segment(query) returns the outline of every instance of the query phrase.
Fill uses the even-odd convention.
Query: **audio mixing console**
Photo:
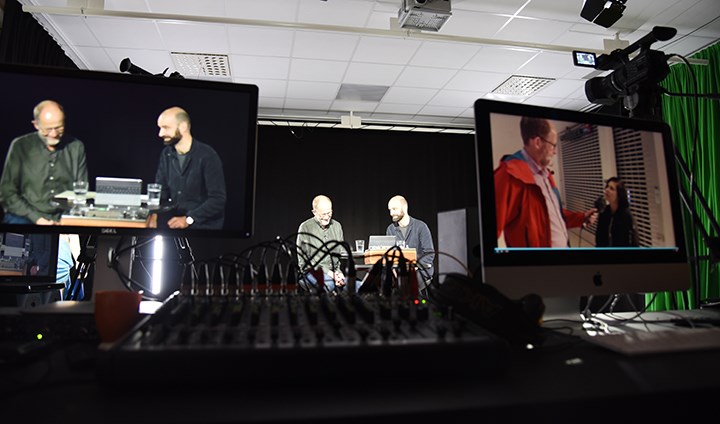
[[[353,295],[300,292],[296,293],[241,293],[237,295],[173,295],[152,315],[148,316],[120,340],[110,345],[101,345],[99,376],[109,382],[134,382],[142,373],[156,382],[225,381],[230,378],[257,379],[277,377],[297,379],[331,376],[366,378],[382,375],[496,375],[505,369],[509,349],[505,341],[457,315],[450,308],[428,302],[394,295],[384,296],[378,293]]]

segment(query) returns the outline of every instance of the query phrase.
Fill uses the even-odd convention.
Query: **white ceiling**
[[[490,92],[512,75],[553,78],[551,82],[531,97],[493,97],[511,101],[583,111],[590,105],[584,94],[585,79],[598,71],[573,66],[571,50],[604,51],[604,39],[611,39],[616,35],[632,44],[656,26],[672,26],[679,32],[671,41],[654,43],[651,48],[688,56],[720,40],[720,8],[717,0],[627,0],[624,16],[609,30],[580,18],[583,0],[452,0],[452,17],[438,33],[391,29],[391,18],[397,18],[400,0],[22,0],[25,10],[33,13],[81,69],[119,72],[119,63],[125,58],[152,74],[177,71],[170,52],[228,55],[227,77],[183,74],[186,78],[218,79],[259,85],[261,117],[273,117],[338,120],[351,111],[365,122],[390,122],[472,127],[472,103],[479,98],[493,98]],[[385,95],[378,101],[336,99],[342,84],[389,86]]]

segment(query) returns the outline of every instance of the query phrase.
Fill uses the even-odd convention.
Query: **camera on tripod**
[[[585,82],[585,93],[588,100],[593,103],[604,105],[612,105],[622,98],[627,102],[632,98],[636,96],[638,91],[645,87],[652,88],[669,74],[669,67],[666,56],[663,52],[649,49],[655,41],[666,41],[675,36],[677,32],[675,28],[655,26],[651,32],[623,50],[618,49],[610,53],[597,56],[591,52],[573,51],[573,59],[576,66],[583,66],[592,67],[599,70],[613,70],[612,74],[602,77],[595,77]],[[641,51],[631,60],[630,55],[639,49]]]

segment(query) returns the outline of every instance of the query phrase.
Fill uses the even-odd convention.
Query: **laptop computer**
[[[393,235],[370,235],[368,242],[368,250],[386,250],[396,245],[396,237]]]
[[[142,187],[143,183],[142,179],[130,178],[100,177],[96,177],[95,186],[96,195],[95,196],[95,205],[102,205],[125,206],[141,206],[142,200]]]

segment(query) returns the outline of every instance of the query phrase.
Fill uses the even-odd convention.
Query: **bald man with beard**
[[[152,218],[151,226],[174,229],[223,229],[225,217],[226,189],[222,162],[216,151],[210,145],[200,142],[191,135],[191,122],[188,113],[182,108],[176,106],[164,110],[158,118],[159,135],[165,146],[161,153],[155,182],[162,184],[161,202],[165,209],[170,209]]]
[[[402,195],[395,195],[388,201],[388,208],[392,221],[388,226],[386,230],[386,235],[394,235],[398,241],[402,241],[407,248],[415,248],[418,260],[418,264],[422,269],[418,271],[418,283],[421,290],[428,284],[434,273],[434,269],[433,265],[435,256],[434,245],[431,233],[426,223],[409,215],[408,210],[409,209],[407,200]]]

